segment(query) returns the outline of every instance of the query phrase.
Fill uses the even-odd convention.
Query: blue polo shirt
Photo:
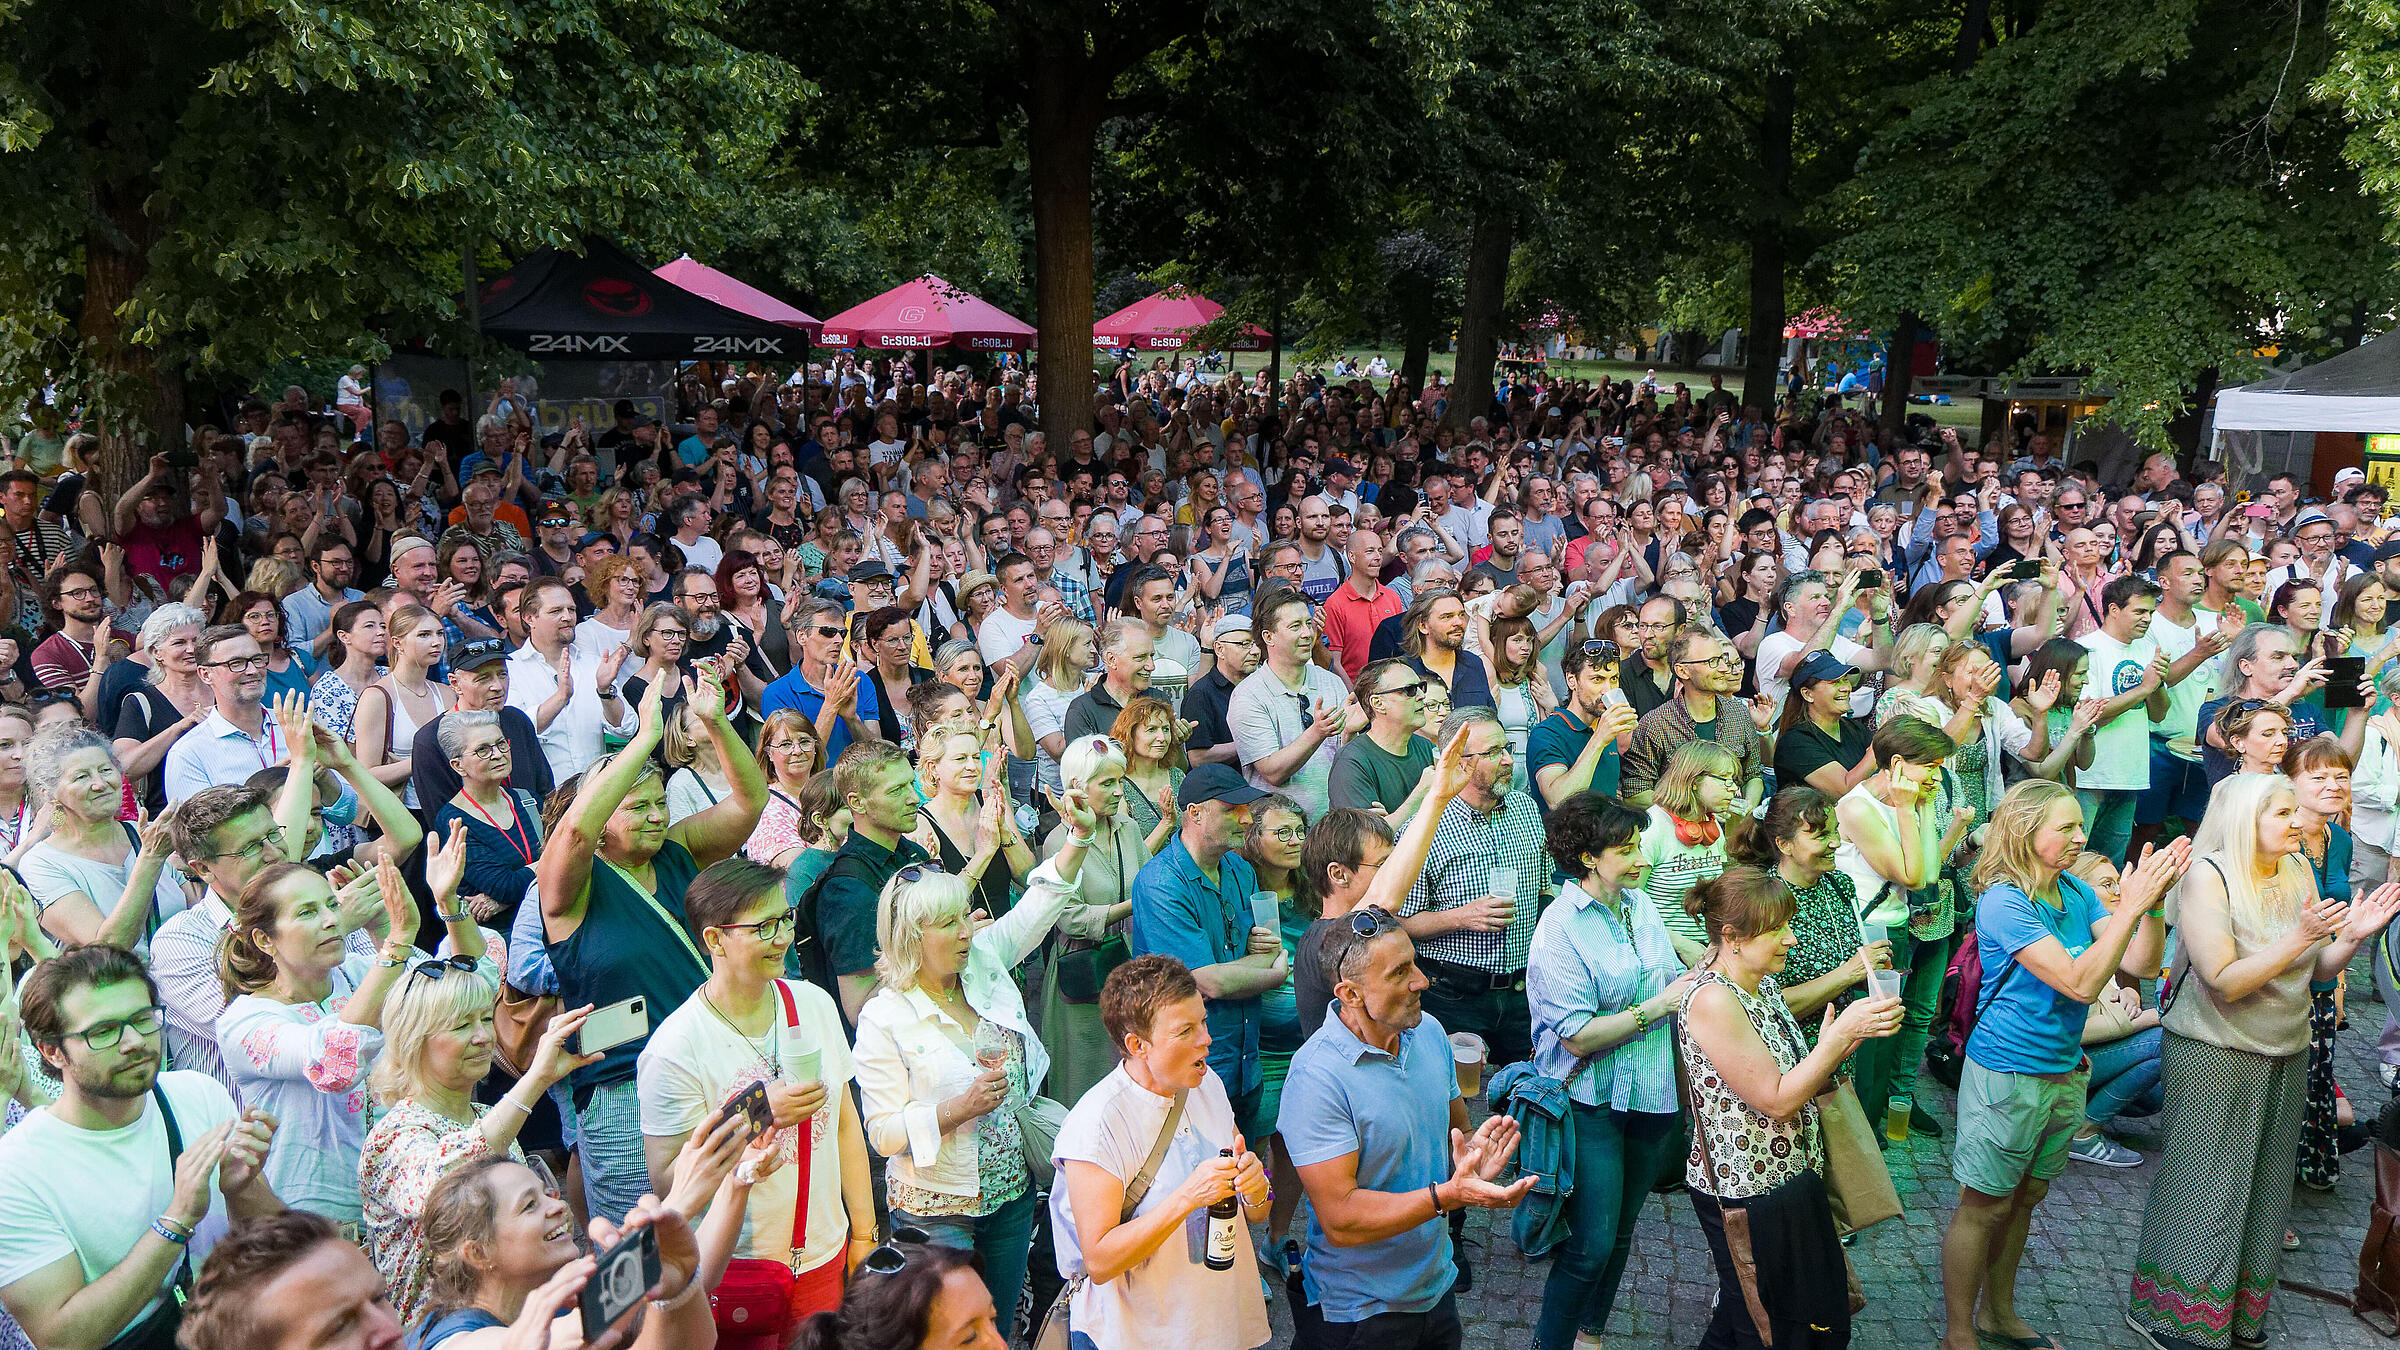
[[[1446,1032],[1430,1013],[1401,1038],[1397,1054],[1387,1054],[1360,1041],[1332,1007],[1317,1032],[1294,1054],[1283,1089],[1277,1127],[1296,1166],[1304,1167],[1356,1154],[1356,1183],[1363,1189],[1401,1194],[1418,1193],[1450,1177],[1450,1102],[1460,1095]],[[1420,1313],[1433,1309],[1451,1289],[1455,1274],[1447,1222],[1433,1217],[1413,1229],[1376,1243],[1336,1248],[1312,1208],[1302,1266],[1304,1290],[1329,1322],[1356,1323],[1385,1312]]]
[[[2005,882],[1986,890],[1976,903],[1975,933],[1981,959],[1980,1014],[1966,1046],[1967,1055],[1989,1070],[2014,1073],[2062,1073],[2074,1069],[2082,1057],[2081,1037],[2088,1008],[2042,981],[2029,970],[2017,970],[2016,954],[2047,936],[2057,938],[2070,958],[2078,957],[2093,944],[2092,928],[2110,914],[2081,879],[2063,873],[2057,880],[2062,908],[2055,909]]]
[[[1133,884],[1129,936],[1132,953],[1169,955],[1192,969],[1235,961],[1247,955],[1252,916],[1249,896],[1260,888],[1254,867],[1238,854],[1230,851],[1220,860],[1217,882],[1210,883],[1179,835],[1139,870]],[[1261,1087],[1260,1041],[1264,996],[1244,999],[1206,999],[1208,1029],[1213,1039],[1208,1061],[1235,1100]]]
[[[1571,767],[1581,756],[1594,730],[1591,725],[1580,720],[1564,706],[1532,727],[1528,740],[1527,780],[1535,789],[1531,795],[1545,820],[1552,807],[1539,790],[1539,772],[1546,767]],[[1589,788],[1612,797],[1619,794],[1621,783],[1621,752],[1613,742],[1602,752]]]
[[[825,696],[808,683],[799,664],[795,664],[787,673],[767,686],[761,694],[761,718],[781,709],[795,709],[814,722],[824,705]],[[857,689],[857,713],[862,723],[873,723],[881,714],[873,682],[863,677],[863,673]],[[847,723],[837,719],[829,731],[824,755],[829,765],[854,739]]]

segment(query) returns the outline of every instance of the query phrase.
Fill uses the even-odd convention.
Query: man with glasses
[[[1389,659],[1367,663],[1354,683],[1354,697],[1369,719],[1365,731],[1348,739],[1334,757],[1327,794],[1331,807],[1366,810],[1381,814],[1397,831],[1418,811],[1429,788],[1428,773],[1434,758],[1434,746],[1421,732],[1426,720],[1424,698],[1427,678],[1400,659]]]
[[[1767,750],[1757,720],[1761,710],[1737,698],[1742,669],[1738,652],[1712,632],[1697,627],[1680,635],[1670,652],[1671,665],[1680,684],[1677,697],[1640,718],[1624,751],[1620,777],[1621,797],[1631,805],[1647,808],[1658,778],[1676,747],[1689,742],[1707,741],[1727,750],[1737,760],[1737,788],[1745,811],[1761,801]]]
[[[427,821],[458,793],[463,780],[441,738],[444,725],[460,714],[487,714],[495,718],[491,734],[477,734],[473,748],[480,754],[486,741],[506,744],[510,766],[505,786],[530,794],[535,803],[545,802],[556,784],[536,729],[524,710],[508,706],[509,648],[503,639],[475,639],[461,645],[451,656],[453,707],[418,729],[411,742],[411,781]]]
[[[2236,636],[2218,661],[2220,695],[2201,705],[2196,714],[2203,768],[2212,786],[2238,769],[2238,761],[2221,741],[2215,723],[2219,711],[2231,703],[2271,703],[2280,707],[2290,720],[2289,743],[2296,746],[2328,731],[2313,695],[2325,686],[2327,675],[2322,662],[2302,660],[2304,642],[2291,628],[2252,622]],[[2355,757],[2363,739],[2365,719],[2353,715],[2340,734],[2344,746]]]
[[[794,611],[789,632],[798,644],[798,658],[789,671],[762,690],[758,714],[763,718],[785,708],[796,709],[815,723],[830,700],[838,717],[826,735],[826,755],[836,758],[855,740],[873,738],[880,723],[880,707],[873,683],[862,678],[854,660],[844,660],[845,616],[840,603],[817,596],[801,601]]]
[[[166,1043],[172,1063],[224,1078],[214,1024],[229,1002],[218,974],[217,955],[223,933],[233,925],[233,904],[249,881],[268,866],[288,860],[284,832],[270,812],[274,802],[263,789],[241,784],[207,788],[177,806],[172,823],[175,852],[207,887],[198,904],[167,917],[150,940],[150,968],[167,1014]],[[373,957],[389,923],[373,871],[342,886],[337,893],[345,919],[345,947],[350,954]]]
[[[1180,703],[1180,716],[1194,727],[1184,744],[1190,764],[1217,763],[1240,769],[1239,757],[1228,718],[1231,697],[1237,686],[1257,668],[1260,657],[1249,615],[1229,615],[1217,620],[1212,637],[1211,659],[1206,670],[1190,683]]]
[[[2336,525],[2324,512],[2312,507],[2302,512],[2294,525],[2292,536],[2300,551],[2300,558],[2291,564],[2271,570],[2265,578],[2265,594],[2271,598],[2287,580],[2314,580],[2328,597],[2337,594],[2341,586],[2362,569],[2336,551]],[[2329,615],[2332,606],[2329,601],[2326,608]]]
[[[1351,692],[1338,675],[1313,661],[1321,634],[1309,601],[1295,589],[1281,588],[1262,591],[1253,603],[1253,629],[1263,654],[1260,668],[1240,683],[1228,703],[1228,722],[1246,777],[1263,792],[1282,792],[1300,805],[1305,816],[1313,820],[1327,809],[1331,770]]]
[[[215,1077],[192,1069],[168,1070],[159,994],[137,956],[118,948],[91,944],[36,966],[20,993],[25,1030],[62,1087],[59,1099],[0,1137],[0,1302],[41,1346],[170,1345],[196,1271],[225,1222],[273,1215],[285,1208],[262,1173],[275,1129],[271,1117],[241,1111]]]
[[[1124,549],[1126,565],[1110,577],[1104,597],[1111,610],[1125,608],[1124,589],[1129,574],[1139,572],[1167,543],[1171,527],[1163,517],[1143,513],[1129,528],[1131,532],[1126,539]]]
[[[106,597],[100,577],[79,567],[70,567],[43,580],[44,607],[56,609],[60,616],[59,629],[37,644],[30,655],[37,684],[53,690],[78,690],[83,714],[86,721],[101,722],[97,702],[99,673],[111,663],[106,656],[112,644],[121,643],[130,651],[133,636],[107,623]]]
[[[164,765],[163,785],[168,802],[180,802],[207,787],[245,782],[249,776],[286,759],[292,750],[264,709],[267,657],[247,629],[239,625],[224,625],[204,630],[194,650],[214,702],[211,713],[170,747]]]
[[[309,554],[310,584],[282,599],[286,625],[286,643],[296,651],[306,650],[329,625],[332,611],[347,602],[363,599],[363,593],[349,586],[355,575],[355,552],[347,541],[336,538],[320,538]]]
[[[1687,617],[1682,600],[1660,593],[1643,602],[1638,612],[1637,624],[1642,644],[1635,659],[1621,666],[1623,694],[1636,713],[1644,716],[1668,702],[1676,674],[1669,657],[1669,649],[1684,628]]]
[[[1289,971],[1278,933],[1255,924],[1249,896],[1260,888],[1254,867],[1233,848],[1253,803],[1266,795],[1225,765],[1207,764],[1195,767],[1177,788],[1177,834],[1139,870],[1131,889],[1130,947],[1134,955],[1160,954],[1177,959],[1190,969],[1204,996],[1210,1043],[1208,1061],[1223,1083],[1244,1137],[1257,1139],[1275,1131],[1275,1122],[1259,1118],[1264,1088],[1260,1050],[1264,995],[1281,987]]]

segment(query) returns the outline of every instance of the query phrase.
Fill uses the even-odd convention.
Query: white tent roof
[[[2321,432],[2400,433],[2400,336],[2388,335],[2292,373],[2219,392],[2213,424],[2217,430]]]

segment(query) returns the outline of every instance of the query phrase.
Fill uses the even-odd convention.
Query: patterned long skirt
[[[2169,1031],[2163,1041],[2162,1161],[2146,1207],[2130,1301],[2131,1318],[2154,1333],[2221,1350],[2236,1336],[2257,1338],[2279,1270],[2305,1093],[2307,1055],[2265,1057],[2181,1037]]]
[[[2337,1140],[2338,1112],[2335,1088],[2334,1055],[2337,1021],[2334,991],[2312,991],[2305,1103],[2298,1155],[2298,1180],[2318,1190],[2331,1189],[2341,1173]]]

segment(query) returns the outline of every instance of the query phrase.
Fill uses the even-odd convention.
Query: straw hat
[[[997,586],[997,579],[992,573],[981,571],[973,571],[961,576],[957,591],[958,599],[962,605],[969,601],[975,592],[985,587]]]

